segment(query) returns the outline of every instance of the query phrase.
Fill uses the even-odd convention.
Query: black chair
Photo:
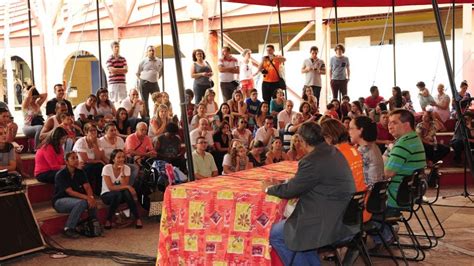
[[[387,190],[389,181],[381,181],[374,184],[372,189],[370,192],[366,205],[366,210],[374,216],[381,217],[382,222],[384,220],[385,212],[387,205],[387,197],[388,199]],[[390,255],[390,256],[397,266],[398,264],[397,258],[394,255],[388,244],[382,236],[382,231],[386,225],[383,223],[374,222],[375,219],[364,223],[363,228],[364,232],[370,235],[377,235],[381,240],[384,247]],[[398,246],[401,254],[406,265],[409,265],[405,257],[403,250],[399,244]],[[398,244],[398,241],[395,242]]]

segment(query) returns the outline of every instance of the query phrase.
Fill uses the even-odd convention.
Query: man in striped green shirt
[[[396,140],[395,144],[392,148],[385,166],[384,172],[386,177],[392,180],[389,186],[388,205],[390,207],[398,207],[396,200],[398,189],[403,177],[411,175],[417,170],[426,167],[426,160],[424,148],[421,140],[416,133],[414,129],[415,125],[415,119],[412,113],[404,109],[398,109],[391,112],[389,118],[389,123],[388,128],[390,132]]]

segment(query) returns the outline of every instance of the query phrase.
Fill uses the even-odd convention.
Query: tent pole
[[[280,0],[277,0],[277,10],[278,14],[279,28],[279,44],[281,52],[281,55],[284,56],[283,46],[282,31],[281,13],[280,8]]]
[[[162,89],[164,93],[165,91],[165,79],[164,70],[165,66],[164,61],[165,63],[164,52],[164,42],[163,37],[164,39],[163,26],[163,0],[160,0],[160,32],[161,38],[160,36],[161,46],[161,51],[162,69],[162,73],[161,77],[162,81]]]
[[[98,44],[99,62],[99,83],[101,88],[103,87],[102,72],[102,64],[101,45],[101,32],[100,25],[99,6],[99,0],[96,0],[96,8],[97,24]]]
[[[446,38],[443,29],[440,12],[437,0],[432,0],[432,4],[437,26],[438,32],[440,38],[440,42],[444,58],[445,65],[449,81],[451,90],[453,96],[458,95],[455,84],[454,75],[449,58],[449,55],[446,43]],[[457,126],[460,126],[464,141],[465,159],[468,163],[471,170],[471,176],[473,172],[472,155],[470,151],[470,146],[467,140],[468,138],[466,123],[461,110],[460,102],[455,100],[454,99],[455,108],[459,123]],[[469,197],[469,193],[467,192],[467,188],[465,183],[464,190],[462,196]]]
[[[33,48],[32,32],[31,17],[31,7],[30,0],[28,0],[27,5],[28,3],[28,16],[29,32],[29,36],[30,54],[30,61],[31,67],[30,65],[31,73],[31,80],[32,84],[35,84],[34,67]]]
[[[219,0],[220,14],[220,37],[221,47],[222,49],[224,45],[223,28],[223,7],[222,0]]]
[[[395,16],[395,0],[392,0],[392,35],[393,43],[392,41],[393,49],[393,78],[394,86],[397,86],[396,73],[396,35]]]
[[[184,133],[184,137],[186,150],[189,181],[194,181],[195,179],[194,174],[192,152],[189,131],[187,113],[187,103],[185,97],[184,91],[185,89],[184,85],[182,67],[180,47],[179,43],[179,39],[176,16],[174,5],[174,0],[168,0],[169,15],[172,38],[173,42],[174,56],[175,61],[179,93],[180,97],[181,107],[181,115],[183,123]]]
[[[338,21],[337,4],[337,0],[333,0],[333,3],[335,11],[335,22],[336,38],[336,44],[339,44],[339,32]]]
[[[452,67],[453,75],[455,75],[455,0],[452,0]]]

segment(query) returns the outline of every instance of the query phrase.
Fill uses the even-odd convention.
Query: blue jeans
[[[140,218],[136,203],[128,189],[123,190],[107,192],[101,195],[101,198],[104,203],[109,206],[109,210],[107,216],[107,221],[111,221],[114,216],[119,205],[120,204],[126,202],[132,214],[136,220]]]
[[[35,148],[36,150],[40,143],[40,134],[43,126],[41,125],[37,125],[33,126],[25,125],[23,128],[23,132],[25,136],[29,138],[33,138],[33,136],[35,141],[35,145],[34,150]]]
[[[270,242],[271,246],[275,249],[285,266],[290,265],[292,258],[293,260],[293,265],[300,265],[317,266],[321,265],[319,257],[316,250],[298,251],[298,252],[290,250],[286,245],[284,241],[284,225],[287,220],[282,220],[272,226],[270,234]]]
[[[69,213],[67,221],[65,225],[65,228],[75,229],[80,219],[82,213],[87,210],[90,218],[96,218],[96,208],[89,208],[87,201],[82,199],[70,197],[64,197],[66,198],[61,198],[57,200],[54,204],[54,208],[57,212],[62,213]]]

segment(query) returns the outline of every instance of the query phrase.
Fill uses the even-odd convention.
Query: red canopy
[[[280,0],[280,6],[285,7],[332,7],[334,4],[333,0]],[[392,0],[337,0],[337,7],[356,7],[379,6],[392,6]],[[226,2],[231,2],[257,5],[276,6],[278,0],[223,0]],[[395,6],[410,5],[431,5],[433,1],[429,0],[395,0]],[[459,4],[466,3],[474,3],[474,0],[454,0],[455,2]],[[451,0],[438,0],[438,4],[446,4],[454,2]]]

